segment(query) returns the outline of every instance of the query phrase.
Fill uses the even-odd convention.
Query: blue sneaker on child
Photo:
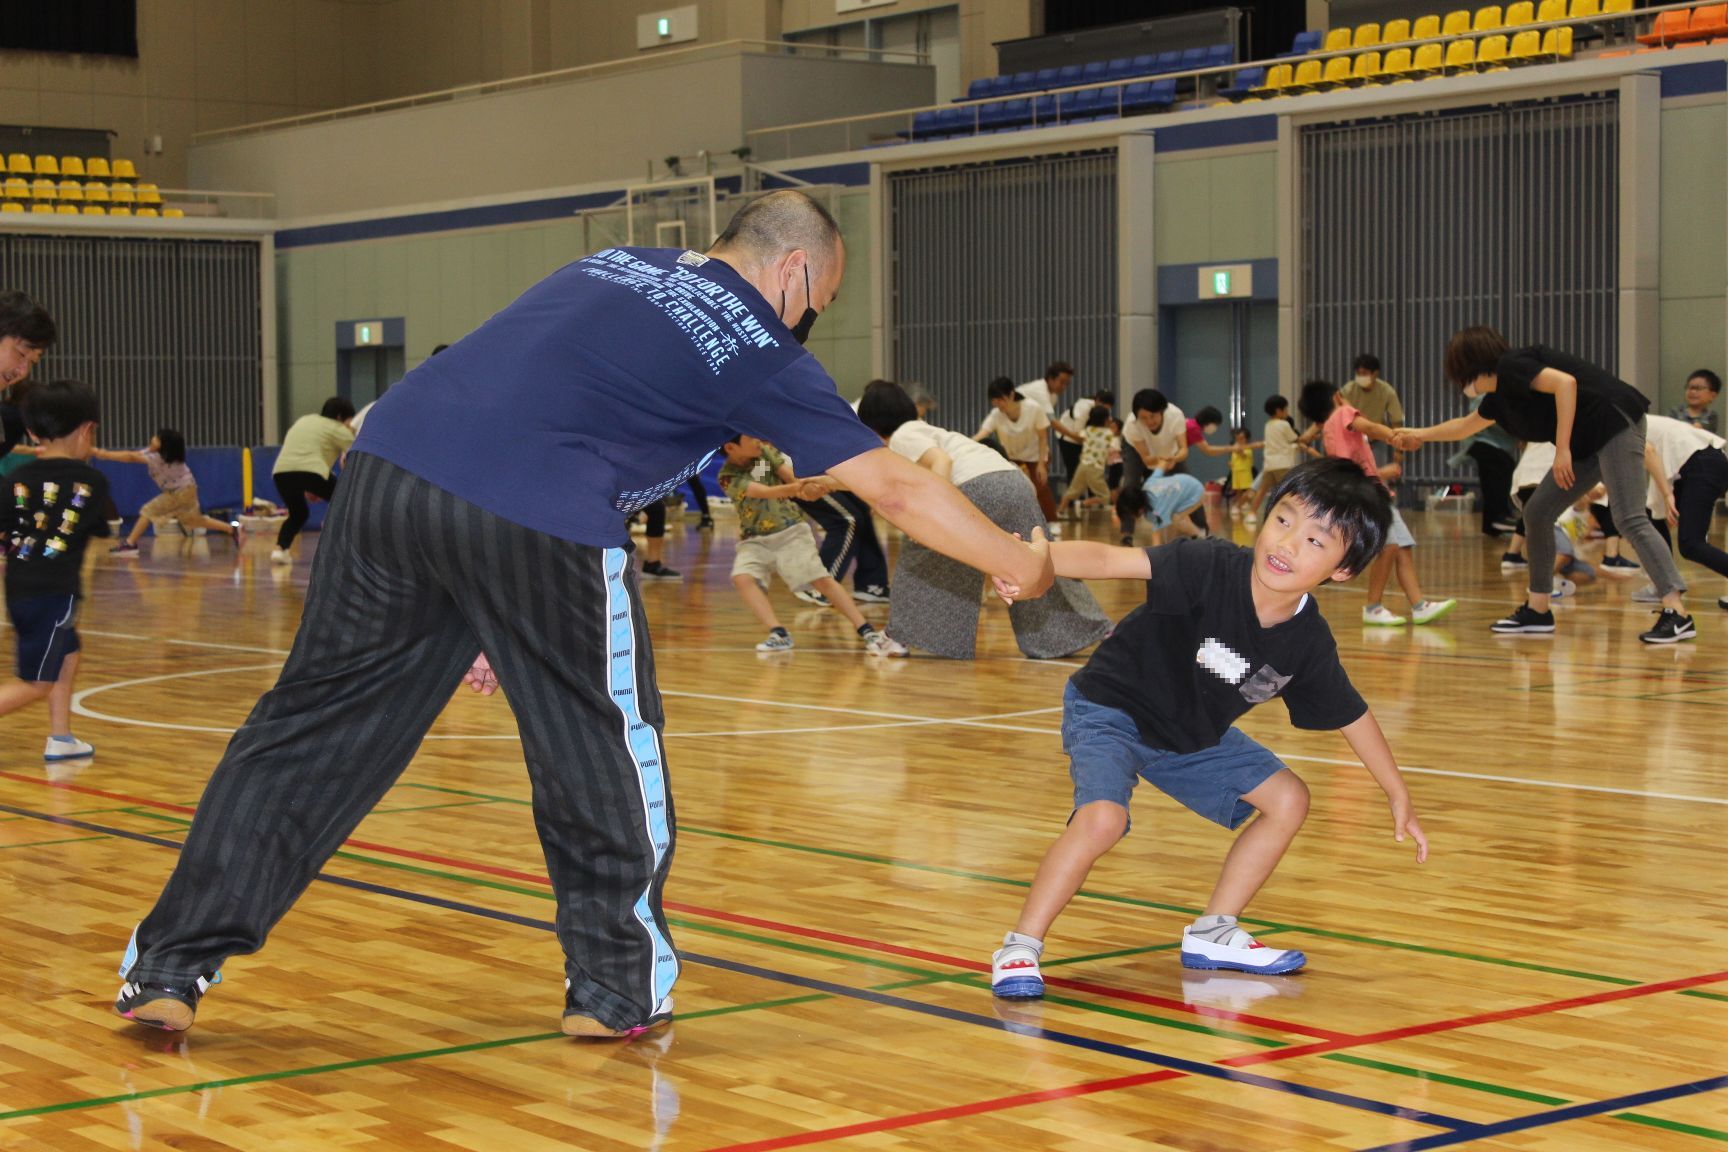
[[[1011,932],[1003,947],[992,954],[992,991],[994,996],[1004,999],[1038,999],[1044,995],[1044,985],[1039,968],[1040,950],[1030,944],[1010,940],[1015,935]]]
[[[1219,940],[1196,934],[1197,930],[1193,925],[1184,928],[1181,949],[1181,962],[1184,967],[1194,969],[1219,969],[1273,975],[1295,972],[1305,966],[1306,958],[1301,951],[1268,948],[1255,940],[1252,935],[1234,923],[1234,917],[1229,917],[1228,923],[1218,925],[1208,933],[1216,932]]]

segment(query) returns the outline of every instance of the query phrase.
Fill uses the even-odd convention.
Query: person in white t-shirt
[[[1008,377],[999,377],[988,385],[988,398],[992,409],[971,439],[982,442],[993,434],[1002,446],[1004,454],[1030,479],[1046,521],[1048,534],[1053,538],[1061,535],[1057,520],[1057,504],[1049,488],[1049,431],[1052,426],[1049,410],[1036,401],[1024,399]]]
[[[994,524],[1032,539],[1043,517],[1027,476],[1000,454],[962,434],[921,422],[912,398],[898,384],[878,380],[867,386],[860,402],[859,418],[882,438],[892,452],[947,479]],[[888,635],[903,644],[953,659],[970,659],[975,654],[983,574],[904,537],[892,583]],[[1101,640],[1110,630],[1110,621],[1082,582],[1060,579],[1043,598],[1012,602],[1008,611],[1017,646],[1026,657],[1044,659],[1070,655]]]
[[[1169,473],[1188,456],[1185,414],[1156,389],[1140,389],[1131,400],[1131,419],[1123,423],[1123,492],[1139,492],[1147,478],[1157,469]],[[1123,545],[1132,544],[1139,513],[1132,507],[1122,507],[1119,500],[1118,512]]]
[[[1704,428],[1680,419],[1653,415],[1646,416],[1646,469],[1651,478],[1646,501],[1653,523],[1666,539],[1668,526],[1673,524],[1681,557],[1702,565],[1721,576],[1728,577],[1728,554],[1709,541],[1708,533],[1716,504],[1728,491],[1728,442]],[[1728,597],[1719,597],[1718,606],[1728,610]]]
[[[1063,475],[1071,478],[1077,466],[1084,427],[1083,414],[1081,421],[1075,422],[1064,409],[1063,398],[1073,383],[1075,372],[1073,366],[1066,361],[1056,360],[1047,365],[1043,378],[1020,384],[1017,389],[1023,399],[1037,404],[1043,408],[1051,420],[1053,430],[1057,437],[1057,446],[1064,465]]]

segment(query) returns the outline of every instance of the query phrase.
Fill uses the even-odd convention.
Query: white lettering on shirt
[[[747,350],[777,347],[780,342],[762,325],[745,302],[723,286],[686,267],[661,268],[618,249],[607,249],[581,261],[586,275],[625,287],[656,305],[689,338],[712,372],[717,374],[724,365]]]

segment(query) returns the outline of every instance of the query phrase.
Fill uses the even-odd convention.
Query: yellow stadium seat
[[[1317,60],[1305,60],[1298,65],[1291,86],[1300,89],[1311,89],[1319,86],[1323,78],[1323,64]]]
[[[1394,83],[1407,82],[1411,79],[1408,74],[1411,70],[1412,52],[1410,48],[1395,48],[1387,53],[1381,69],[1381,79]]]
[[[141,183],[136,186],[137,200],[141,204],[162,204],[162,199],[155,183]]]
[[[1508,37],[1504,35],[1492,35],[1482,39],[1478,45],[1476,63],[1479,69],[1485,71],[1505,71],[1507,67],[1507,58],[1509,54],[1509,46]]]
[[[31,214],[54,214],[54,206],[48,203],[42,202],[36,202],[31,205],[30,210]]]
[[[1447,45],[1444,61],[1444,69],[1449,72],[1467,71],[1472,69],[1475,63],[1476,45],[1474,41],[1469,39],[1458,39]]]
[[[107,203],[109,199],[109,190],[106,184],[98,182],[90,182],[85,185],[85,201],[90,202]]]
[[[0,212],[7,213],[23,213],[25,210],[22,204],[12,201],[7,201],[0,204]]]
[[[110,199],[112,203],[131,204],[136,201],[136,193],[130,185],[122,184],[114,184],[110,190]]]
[[[86,204],[82,210],[82,214],[88,216],[106,216],[106,211],[105,207],[101,205]]]
[[[1336,28],[1329,31],[1326,36],[1321,51],[1328,52],[1344,50],[1351,48],[1351,31],[1347,28]]]
[[[1604,0],[1601,11],[1605,15],[1612,15],[1630,13],[1633,9],[1633,0]]]
[[[1373,83],[1379,80],[1381,69],[1381,53],[1377,51],[1368,51],[1355,57],[1350,80],[1357,85]]]
[[[111,206],[108,210],[109,217],[130,217],[132,214],[132,209],[124,206]]]
[[[1443,47],[1439,44],[1425,44],[1417,48],[1410,71],[1417,74],[1429,74],[1440,71],[1443,65]]]
[[[186,215],[182,209],[171,207],[167,207],[162,210],[162,214],[163,218],[182,218]]]
[[[1264,84],[1254,91],[1270,94],[1274,94],[1286,88],[1292,83],[1294,67],[1286,63],[1273,66],[1268,72]]]
[[[33,175],[33,168],[30,157],[23,153],[13,153],[8,156],[8,171],[15,175]]]
[[[51,201],[56,198],[58,191],[57,185],[51,180],[44,177],[38,177],[31,183],[31,194],[33,199],[41,201]]]
[[[1381,41],[1381,26],[1376,23],[1360,24],[1354,31],[1351,47],[1358,49],[1377,47]]]
[[[84,198],[82,185],[77,181],[68,179],[61,181],[58,187],[59,199],[63,202],[82,202]]]
[[[34,172],[38,175],[55,176],[59,174],[57,157],[50,155],[37,155],[34,160]]]
[[[1349,84],[1352,73],[1352,61],[1350,57],[1340,56],[1326,59],[1320,87],[1331,87]]]
[[[77,156],[66,156],[59,159],[61,176],[80,177],[85,176],[85,167],[82,158]]]
[[[24,200],[30,197],[30,183],[21,177],[14,176],[8,178],[4,183],[3,194],[6,199]]]
[[[113,179],[130,180],[136,179],[137,174],[132,161],[123,158],[112,161],[111,169]]]
[[[1441,35],[1441,21],[1438,15],[1426,15],[1417,19],[1413,26],[1412,39],[1419,40],[1431,39]]]
[[[1573,30],[1570,26],[1556,29],[1551,29],[1544,35],[1541,55],[1561,60],[1570,59],[1573,53]]]
[[[1441,34],[1447,36],[1456,36],[1468,33],[1471,29],[1472,14],[1467,10],[1456,10],[1446,15],[1442,23]]]
[[[1472,30],[1479,32],[1496,30],[1502,27],[1503,19],[1502,8],[1497,5],[1490,5],[1476,10],[1472,24]]]
[[[112,176],[108,160],[102,157],[91,157],[85,163],[86,175],[91,178],[108,179]]]
[[[1388,45],[1398,43],[1410,39],[1411,35],[1411,22],[1407,19],[1396,19],[1386,23],[1382,30],[1382,44]]]
[[[136,217],[157,217],[159,214],[157,209],[149,207],[143,207],[136,210]]]
[[[1509,54],[1509,64],[1526,64],[1534,61],[1540,56],[1542,33],[1532,29],[1515,34],[1511,41]]]
[[[5,172],[6,170],[5,158],[4,154],[0,154],[0,172]]]
[[[1535,8],[1533,0],[1520,0],[1506,7],[1504,26],[1510,28],[1533,23],[1535,19]]]
[[[1594,17],[1601,14],[1601,0],[1572,0],[1570,11],[1570,16],[1574,18],[1581,18]]]
[[[79,207],[75,205],[63,203],[56,206],[55,211],[57,215],[69,215],[74,216],[79,215]]]
[[[1538,10],[1537,17],[1537,22],[1547,22],[1565,19],[1567,15],[1567,0],[1542,0]]]

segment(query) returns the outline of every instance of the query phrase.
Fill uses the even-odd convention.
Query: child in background
[[[1397,477],[1399,465],[1387,465],[1384,471],[1376,464],[1368,441],[1370,437],[1391,444],[1395,433],[1390,427],[1368,420],[1355,408],[1344,402],[1341,390],[1327,381],[1312,381],[1305,385],[1297,405],[1304,418],[1321,427],[1325,454],[1354,461],[1369,476],[1386,487],[1386,476]],[[1410,604],[1414,624],[1426,624],[1444,615],[1456,605],[1455,599],[1436,601],[1424,597],[1416,573],[1413,552],[1415,542],[1393,501],[1391,505],[1391,525],[1384,550],[1369,571],[1368,602],[1362,612],[1362,623],[1377,626],[1402,626],[1407,618],[1392,613],[1382,605],[1385,586],[1394,570]]]
[[[43,759],[49,763],[89,758],[95,749],[71,733],[71,698],[81,643],[74,624],[82,594],[81,566],[89,537],[108,535],[108,524],[100,513],[109,493],[106,478],[89,464],[100,406],[92,389],[79,381],[61,380],[35,385],[23,404],[22,419],[39,446],[36,458],[7,476],[11,497],[0,514],[0,538],[6,543],[5,590],[7,609],[15,634],[17,678],[0,685],[0,716],[39,700],[47,700],[50,723]]]
[[[151,523],[155,525],[158,536],[164,535],[168,525],[177,522],[187,537],[198,527],[228,535],[238,548],[244,543],[243,530],[238,521],[224,522],[204,515],[200,507],[195,479],[186,463],[186,447],[183,435],[174,429],[161,428],[144,451],[94,450],[94,458],[112,462],[144,465],[162,493],[143,505],[133,527],[124,541],[110,551],[119,558],[136,558],[139,553],[137,542]]]
[[[1108,499],[1109,490],[1106,480],[1107,459],[1112,438],[1110,429],[1111,415],[1109,408],[1095,403],[1087,413],[1079,464],[1058,507],[1058,517],[1066,516],[1071,504],[1083,493],[1089,493],[1094,498],[1101,501]]]
[[[1239,426],[1232,429],[1233,448],[1230,459],[1230,514],[1233,519],[1243,519],[1246,525],[1255,525],[1259,521],[1254,510],[1254,493],[1253,450],[1264,447],[1264,442],[1250,442],[1248,427]]]
[[[1258,509],[1264,502],[1264,497],[1281,483],[1288,471],[1299,463],[1302,452],[1319,455],[1302,444],[1290,419],[1288,401],[1281,394],[1268,398],[1263,407],[1267,419],[1263,436],[1263,469],[1255,488],[1254,506]]]
[[[1031,999],[1044,995],[1039,965],[1044,939],[1095,863],[1129,832],[1129,798],[1141,777],[1191,811],[1230,830],[1255,817],[1230,848],[1204,913],[1182,931],[1180,958],[1183,967],[1277,974],[1296,971],[1307,963],[1302,952],[1260,945],[1237,921],[1278,864],[1308,814],[1308,789],[1275,755],[1233,725],[1252,707],[1282,696],[1293,725],[1306,730],[1338,729],[1389,800],[1395,840],[1414,839],[1419,863],[1427,858],[1427,843],[1394,756],[1368,707],[1350,683],[1313,593],[1330,580],[1348,580],[1374,559],[1390,524],[1386,490],[1348,461],[1322,460],[1294,469],[1273,493],[1271,509],[1252,549],[1221,540],[1182,540],[1148,551],[1084,542],[1052,544],[1058,576],[1143,582],[1147,601],[1125,617],[1065,688],[1062,732],[1075,792],[1071,817],[1039,867],[1016,923],[992,958],[992,991],[998,998]]]
[[[1682,421],[1712,434],[1718,434],[1718,414],[1713,406],[1722,389],[1722,382],[1717,373],[1708,369],[1697,369],[1689,376],[1685,384],[1684,401],[1670,410],[1669,418]]]
[[[822,479],[797,479],[787,458],[771,446],[746,434],[727,441],[723,448],[728,462],[719,475],[720,488],[733,500],[737,513],[740,537],[731,575],[733,585],[770,634],[756,649],[764,652],[791,651],[794,641],[778,619],[765,591],[776,571],[789,587],[812,586],[853,625],[870,654],[904,656],[907,650],[871,625],[860,613],[847,590],[831,576],[821,560],[812,531],[794,499],[816,499],[833,489]]]
[[[1106,481],[1109,491],[1109,498],[1112,504],[1118,498],[1122,482],[1124,468],[1123,463],[1123,431],[1121,422],[1112,415],[1107,423],[1110,431],[1109,445],[1106,457]]]
[[[1205,537],[1206,533],[1196,522],[1194,514],[1201,509],[1205,495],[1204,484],[1187,472],[1168,474],[1156,468],[1138,489],[1124,489],[1117,502],[1118,519],[1122,522],[1138,522],[1142,517],[1151,530],[1154,545],[1164,544],[1167,532],[1172,530],[1179,536],[1196,539]]]

